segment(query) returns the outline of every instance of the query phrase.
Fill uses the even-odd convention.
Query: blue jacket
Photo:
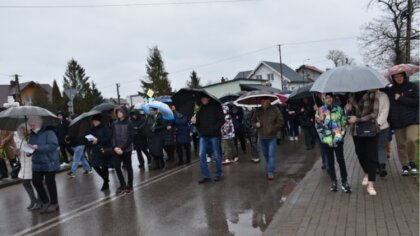
[[[191,132],[192,132],[188,117],[185,116],[178,112],[175,112],[174,115],[175,116],[174,125],[176,132],[176,142],[179,143],[190,143],[191,141],[190,131]]]
[[[34,144],[38,145],[38,149],[33,152],[32,159],[32,170],[39,172],[53,172],[58,171],[60,166],[59,163],[59,158],[57,149],[58,147],[58,140],[56,135],[54,131],[46,129],[44,125],[38,133],[31,132],[28,144]]]

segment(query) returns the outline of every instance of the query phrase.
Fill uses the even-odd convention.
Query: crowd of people
[[[415,158],[417,147],[419,116],[419,102],[418,87],[409,82],[405,72],[393,75],[393,86],[385,89],[364,91],[351,94],[340,94],[326,93],[298,100],[291,99],[285,104],[272,105],[269,97],[260,97],[260,107],[251,109],[238,107],[229,102],[225,106],[215,105],[215,101],[205,95],[200,98],[200,109],[190,118],[178,112],[174,104],[169,103],[175,118],[167,121],[159,110],[151,107],[147,112],[122,106],[115,108],[112,115],[103,112],[80,120],[76,128],[69,127],[69,123],[75,116],[67,119],[64,113],[58,112],[60,123],[54,127],[45,124],[40,117],[32,117],[15,132],[0,131],[0,170],[1,178],[8,178],[9,173],[5,161],[9,160],[12,167],[18,159],[20,166],[18,175],[30,199],[29,210],[44,213],[56,212],[59,208],[55,178],[56,172],[60,170],[59,153],[62,161],[61,167],[71,167],[67,175],[72,179],[76,176],[79,164],[82,163],[85,175],[90,175],[93,169],[103,180],[101,191],[109,191],[109,168],[115,169],[120,184],[115,194],[129,193],[133,191],[132,151],[137,152],[138,168],[143,169],[149,166],[153,170],[164,170],[167,162],[178,161],[178,165],[191,164],[192,152],[198,153],[202,175],[199,184],[222,180],[222,166],[239,161],[240,150],[245,153],[248,145],[250,149],[252,163],[259,163],[262,157],[266,162],[266,175],[268,180],[274,180],[276,171],[276,149],[281,140],[297,142],[300,130],[303,130],[304,142],[307,150],[312,150],[318,142],[322,159],[322,168],[328,171],[331,181],[330,190],[335,192],[339,189],[335,166],[335,159],[338,163],[341,180],[341,190],[346,193],[351,193],[344,152],[345,133],[352,136],[357,156],[364,174],[361,184],[367,187],[368,195],[377,195],[374,185],[377,174],[384,178],[387,174],[386,163],[390,155],[389,144],[394,132],[403,175],[418,174]],[[215,162],[215,172],[213,178],[208,164],[213,158]],[[69,155],[72,156],[73,162],[71,166]]]

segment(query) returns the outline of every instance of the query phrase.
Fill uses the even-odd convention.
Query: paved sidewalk
[[[276,214],[269,226],[263,235],[353,235],[357,236],[370,235],[392,236],[397,235],[419,235],[419,191],[418,178],[413,176],[403,177],[400,173],[401,166],[397,158],[395,144],[392,156],[387,165],[388,175],[384,179],[378,176],[375,187],[377,191],[377,196],[369,196],[365,186],[360,185],[363,177],[360,165],[354,152],[354,147],[351,137],[347,137],[344,149],[350,184],[353,190],[351,194],[341,192],[333,192],[329,191],[330,181],[327,172],[321,169],[319,160],[294,190]],[[338,165],[336,163],[337,176],[340,184]]]

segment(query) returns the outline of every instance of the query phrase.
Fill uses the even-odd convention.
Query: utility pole
[[[281,83],[282,91],[284,90],[284,80],[283,76],[282,61],[282,57],[281,48],[281,44],[278,45],[279,49],[279,52],[280,66]]]
[[[19,103],[19,105],[23,105],[21,98],[21,94],[19,80],[19,76],[21,75],[16,74],[12,77],[14,77],[14,80],[11,80],[10,83],[11,86],[16,86],[15,99],[15,101]]]
[[[408,0],[407,11],[407,16],[406,14],[407,19],[406,34],[406,44],[405,63],[410,63],[411,57],[410,59],[411,49],[411,30],[413,7],[413,2],[412,0]]]
[[[120,84],[118,83],[116,84],[117,92],[117,97],[118,105],[120,105],[120,95],[119,90]]]

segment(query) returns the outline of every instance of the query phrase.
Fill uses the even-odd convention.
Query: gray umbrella
[[[260,102],[262,97],[266,97],[270,98],[270,101],[272,105],[277,104],[275,103],[280,103],[279,98],[274,94],[272,92],[259,90],[257,90],[253,91],[247,92],[240,96],[234,103],[236,106],[249,107],[259,107],[261,106]]]
[[[322,74],[314,83],[310,91],[315,92],[320,92],[324,93],[329,92],[355,92],[373,89],[383,88],[389,84],[389,83],[380,73],[373,69],[365,66],[342,66],[327,71]]]
[[[1,112],[0,113],[0,130],[6,130],[13,131],[17,130],[18,126],[23,123],[27,121],[28,118],[35,116],[40,116],[46,124],[50,125],[54,125],[58,123],[58,117],[48,110],[40,107],[34,106],[21,106],[19,107],[11,107]]]

